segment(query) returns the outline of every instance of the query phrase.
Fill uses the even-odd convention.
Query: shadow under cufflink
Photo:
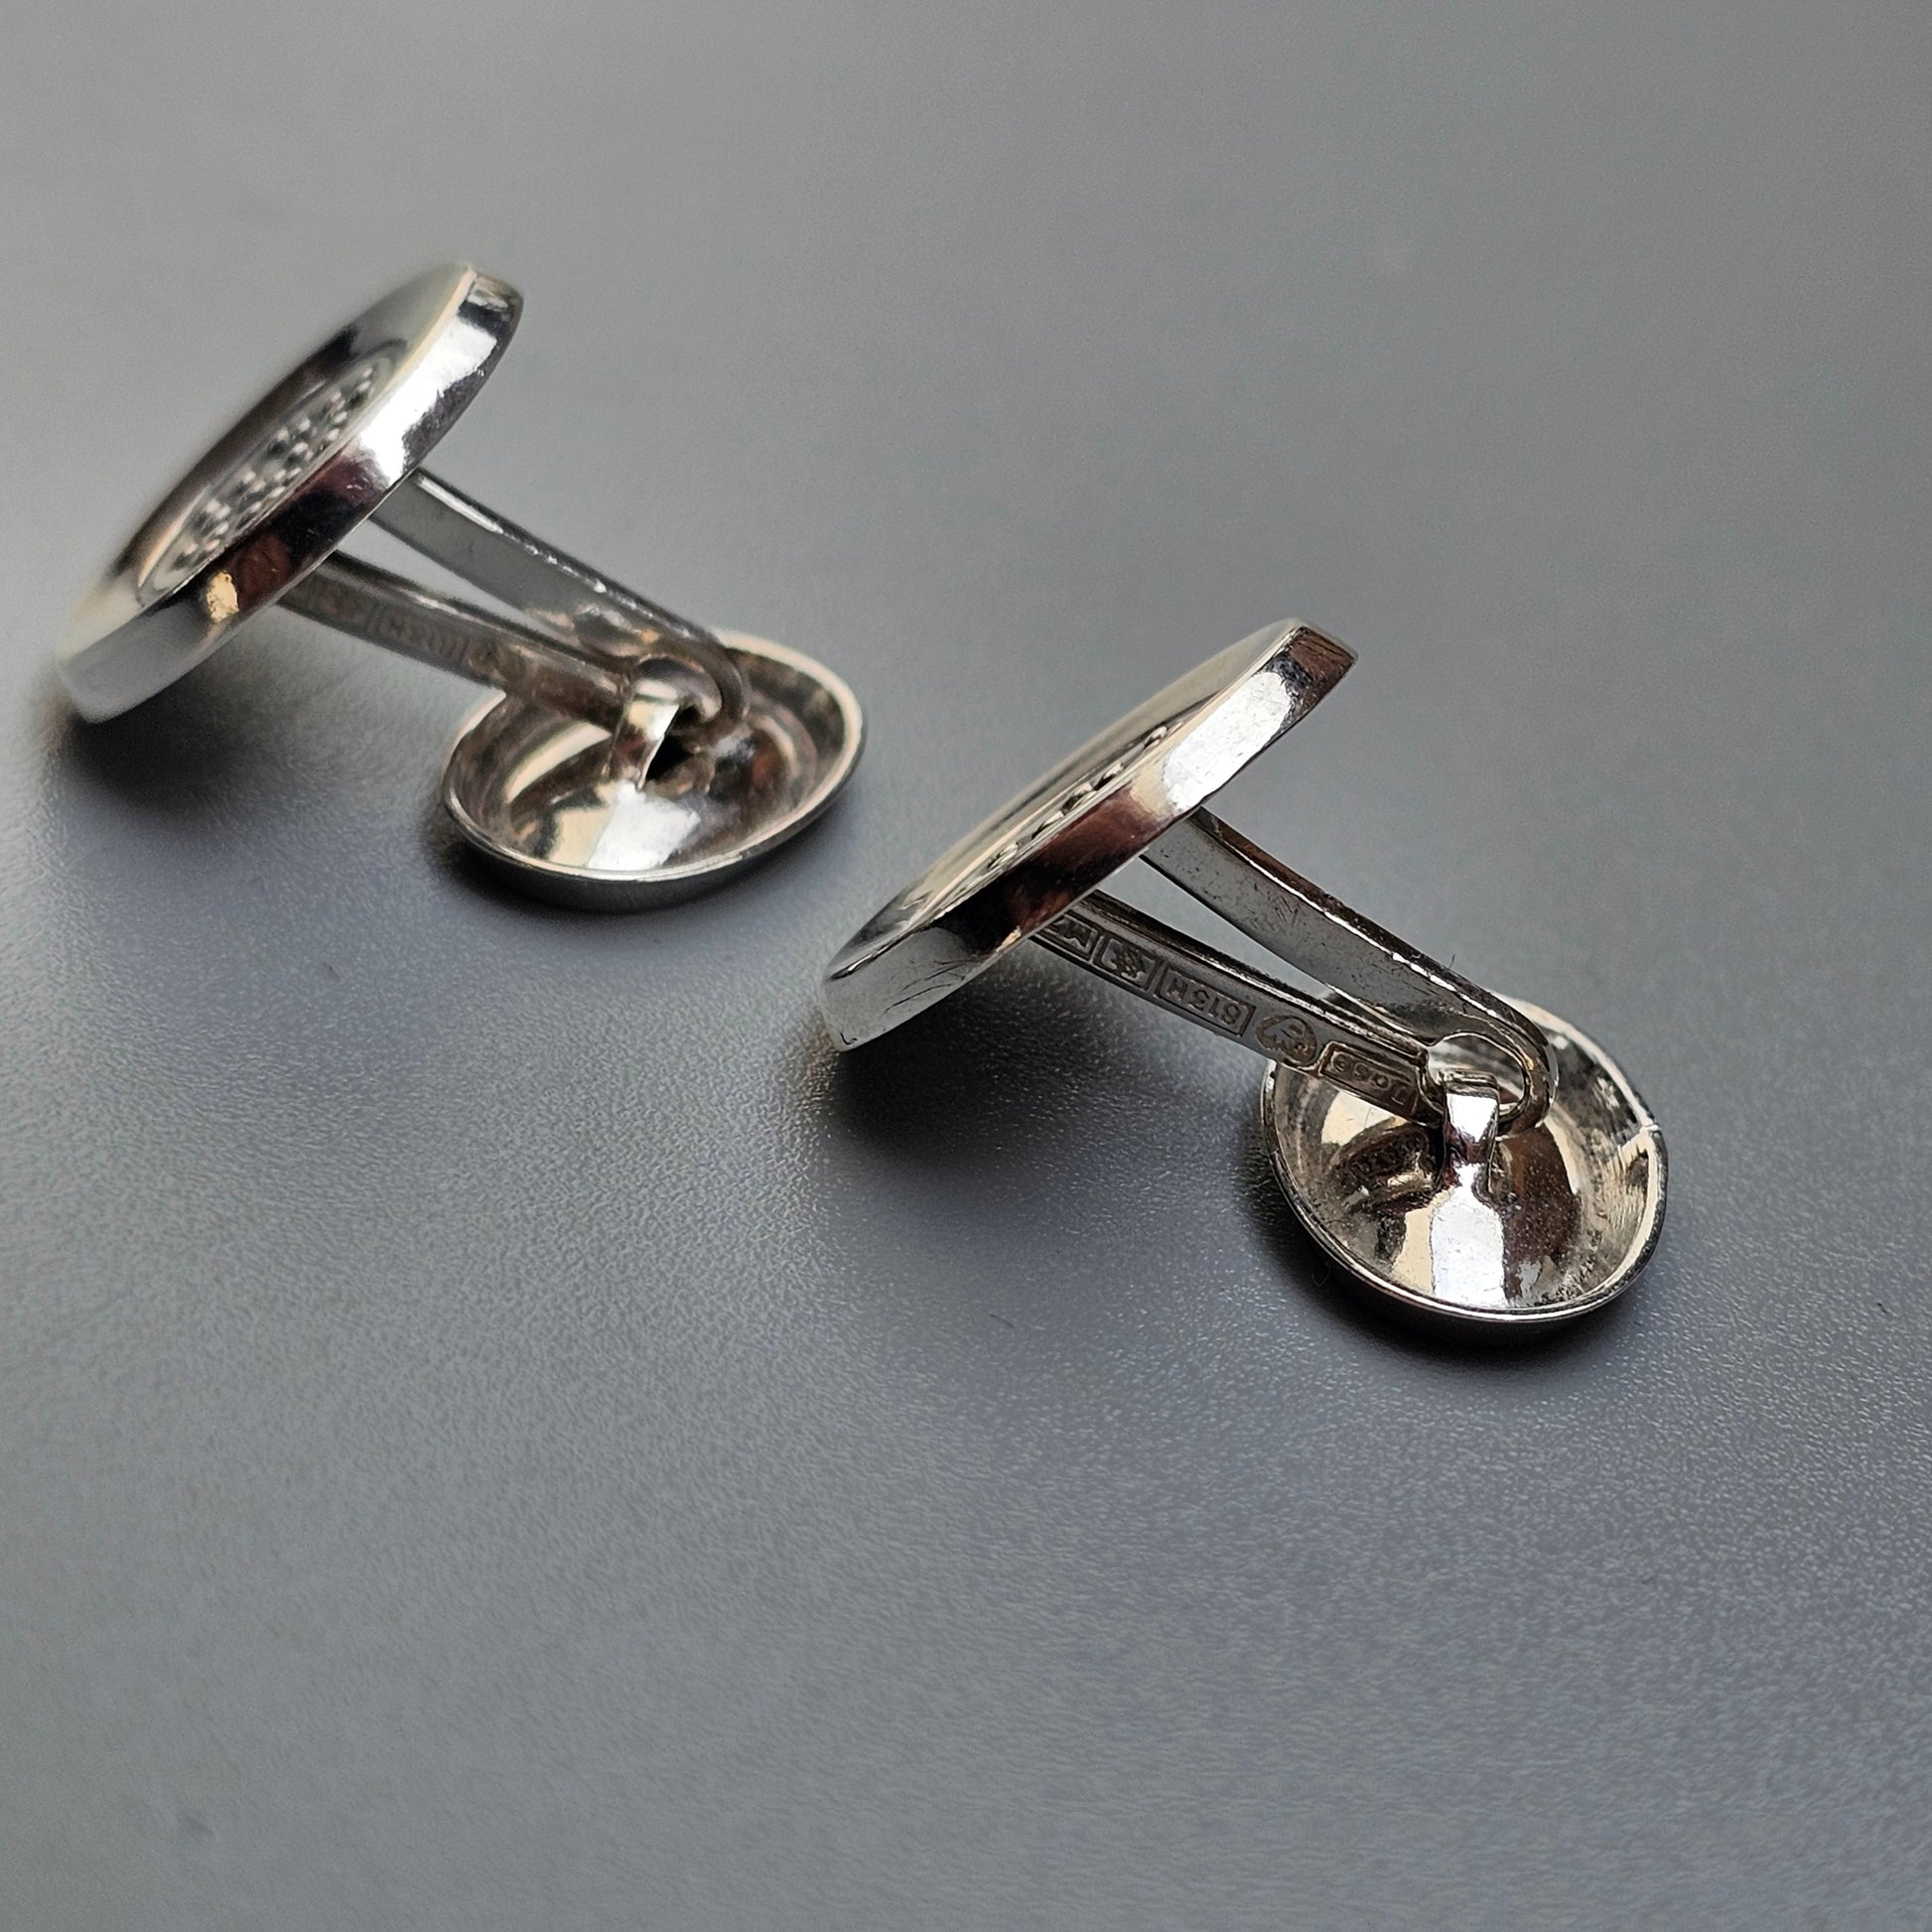
[[[846,1133],[872,1150],[912,1165],[1027,1167],[1045,1149],[1068,1145],[1090,1127],[1095,1093],[1144,1047],[1133,1027],[1119,1023],[1114,1002],[1094,998],[1080,977],[1022,947],[1010,959],[895,1031],[851,1051],[833,1054],[826,1041],[830,1110]]]
[[[341,671],[323,657],[283,649],[282,621],[272,616],[258,626],[256,635],[197,666],[195,672],[152,697],[137,710],[98,722],[85,722],[51,678],[41,696],[39,736],[51,776],[77,778],[83,786],[151,812],[188,820],[232,815],[238,797],[300,798],[328,783],[315,744],[313,702],[339,682]],[[300,690],[304,665],[311,690]]]

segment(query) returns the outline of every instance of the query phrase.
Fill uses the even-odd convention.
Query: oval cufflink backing
[[[1661,1227],[1667,1175],[1663,1137],[1633,1088],[1602,1051],[1550,1014],[1503,1000],[1435,962],[1295,874],[1213,817],[1204,802],[1315,706],[1354,661],[1346,647],[1307,625],[1277,625],[1213,657],[1102,734],[936,862],[854,935],[825,972],[820,1002],[839,1045],[850,1048],[897,1027],[1030,938],[1137,997],[1250,1048],[1272,1062],[1263,1083],[1264,1122],[1276,1176],[1315,1240],[1355,1277],[1408,1306],[1478,1323],[1516,1325],[1560,1321],[1612,1301],[1646,1263]],[[1318,997],[1260,973],[1095,890],[1139,856],[1244,934],[1332,992]]]
[[[565,902],[621,909],[663,901],[707,889],[791,837],[825,809],[850,775],[862,746],[862,713],[849,687],[811,658],[772,642],[698,625],[625,589],[480,505],[420,467],[489,375],[515,328],[522,302],[516,291],[467,265],[424,273],[340,329],[216,443],[147,519],[80,605],[57,661],[64,684],[82,716],[98,721],[129,710],[182,676],[274,603],[497,690],[464,726],[447,759],[442,796],[462,835],[528,892]],[[367,519],[508,607],[502,614],[435,592],[338,550]]]

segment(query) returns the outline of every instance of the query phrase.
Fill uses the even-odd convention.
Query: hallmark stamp
[[[355,587],[322,572],[310,579],[305,594],[305,607],[311,616],[360,633],[411,654],[442,656],[442,635],[435,623],[415,613],[380,603]]]
[[[1414,1085],[1406,1069],[1398,1063],[1339,1040],[1331,1042],[1321,1061],[1320,1072],[1326,1078],[1394,1113],[1412,1115],[1418,1102]]]
[[[1156,989],[1162,1000],[1236,1037],[1242,1035],[1253,1016],[1252,1006],[1169,965],[1162,973]]]
[[[1052,948],[1070,957],[1084,961],[1092,959],[1101,937],[1098,927],[1072,913],[1064,913],[1037,934],[1037,938]]]
[[[1092,956],[1092,962],[1097,969],[1129,986],[1144,988],[1149,984],[1157,963],[1155,956],[1112,935],[1103,935],[1102,942]]]
[[[1315,1060],[1318,1044],[1314,1032],[1306,1020],[1292,1013],[1274,1013],[1265,1018],[1255,1032],[1256,1042],[1270,1055],[1294,1066],[1305,1068],[1311,1066]]]

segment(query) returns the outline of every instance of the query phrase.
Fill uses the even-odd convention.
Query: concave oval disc
[[[1648,1109],[1616,1064],[1590,1040],[1540,1008],[1513,1001],[1549,1038],[1557,1075],[1549,1110],[1537,1127],[1501,1138],[1482,1185],[1449,1179],[1441,1173],[1440,1130],[1390,1113],[1311,1074],[1278,1064],[1268,1069],[1262,1088],[1263,1126],[1277,1179],[1316,1243],[1356,1278],[1405,1306],[1461,1320],[1501,1325],[1557,1322],[1603,1306],[1623,1291],[1649,1258],[1661,1228],[1668,1171],[1663,1137]]]

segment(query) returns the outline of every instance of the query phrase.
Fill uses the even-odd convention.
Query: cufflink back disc
[[[1358,1280],[1411,1307],[1474,1323],[1517,1326],[1563,1320],[1613,1300],[1645,1264],[1661,1228],[1667,1172],[1662,1134],[1627,1080],[1600,1049],[1551,1015],[1504,1001],[1422,954],[1274,860],[1206,811],[1204,802],[1314,708],[1354,661],[1344,645],[1305,625],[1268,627],[1198,667],[1096,739],[941,858],[853,936],[825,972],[820,1001],[838,1044],[849,1049],[905,1022],[1031,939],[1135,996],[1265,1056],[1264,1114],[1279,1183],[1319,1244]],[[1258,972],[1095,890],[1137,856],[1328,993],[1308,992]]]
[[[1518,1005],[1550,1045],[1555,1071],[1551,1103],[1537,1123],[1497,1136],[1493,1098],[1476,1085],[1443,1087],[1444,1118],[1435,1125],[1405,1117],[1315,1074],[1279,1063],[1265,1073],[1262,1092],[1263,1129],[1276,1177],[1316,1243],[1347,1270],[1403,1305],[1475,1322],[1525,1325],[1563,1320],[1613,1301],[1645,1265],[1661,1232],[1666,1159],[1661,1132],[1626,1077],[1599,1047],[1539,1007]]]
[[[445,764],[444,801],[463,836],[528,892],[571,903],[627,909],[701,892],[786,841],[825,809],[850,775],[862,746],[862,715],[849,687],[809,657],[768,641],[697,625],[599,574],[435,479],[421,465],[492,371],[516,325],[522,300],[508,285],[462,265],[433,270],[402,286],[328,339],[203,457],[129,541],[78,609],[57,666],[76,709],[95,721],[123,713],[178,680],[257,613],[276,603],[370,641],[493,687],[499,693],[467,723]],[[338,550],[367,519],[498,601],[500,613],[446,596]]]

